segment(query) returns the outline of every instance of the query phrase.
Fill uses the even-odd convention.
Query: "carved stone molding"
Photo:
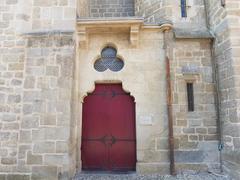
[[[77,34],[78,36],[77,40],[78,38],[79,47],[83,48],[87,48],[88,46],[88,37],[86,29],[86,27],[82,26],[83,27],[79,27]]]
[[[135,48],[138,47],[139,38],[140,26],[138,25],[132,25],[130,28],[130,40],[131,46]]]
[[[164,31],[168,31],[172,29],[172,25],[170,24],[156,25],[148,25],[144,24],[144,19],[142,18],[130,17],[127,18],[115,18],[89,19],[78,19],[77,24],[77,31],[79,47],[83,48],[87,48],[88,46],[88,35],[92,33],[107,33],[105,32],[116,33],[125,32],[130,35],[129,36],[129,41],[130,47],[134,48],[138,48],[139,42],[139,35],[142,29],[143,30],[149,30]]]

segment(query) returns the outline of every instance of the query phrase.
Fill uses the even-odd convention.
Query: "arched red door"
[[[136,139],[135,116],[135,107],[134,98],[123,90],[121,84],[96,84],[95,90],[84,99],[83,108],[82,138],[81,152],[82,154],[82,166],[83,170],[104,170],[113,171],[117,170],[124,171],[130,171],[135,170],[136,164]]]

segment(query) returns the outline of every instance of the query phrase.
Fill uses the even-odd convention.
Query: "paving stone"
[[[165,175],[166,176],[155,174],[151,175],[147,175],[127,174],[103,174],[79,174],[74,177],[73,180],[230,180],[230,178],[226,175],[206,173],[201,173],[190,171],[186,171],[188,172],[184,172],[175,176]]]

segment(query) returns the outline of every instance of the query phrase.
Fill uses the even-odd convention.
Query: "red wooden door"
[[[82,164],[83,170],[108,170],[112,171],[119,170],[124,171],[135,170],[136,162],[136,141],[135,118],[135,106],[134,99],[128,93],[124,92],[120,84],[97,84],[95,90],[84,99],[83,108],[82,140],[81,152],[82,154]]]

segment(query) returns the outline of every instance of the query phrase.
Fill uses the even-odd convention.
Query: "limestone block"
[[[63,7],[52,7],[52,11],[51,9],[52,13],[52,19],[63,19]]]
[[[188,134],[194,134],[195,132],[195,128],[183,128],[183,133]]]
[[[65,165],[69,163],[68,160],[69,162],[68,157],[68,155],[44,155],[44,164],[47,165]]]
[[[31,114],[33,112],[33,108],[31,104],[24,104],[23,107],[23,113],[24,115]]]
[[[216,135],[204,135],[204,140],[207,141],[217,141],[218,140],[218,136]]]
[[[19,128],[19,124],[14,122],[10,122],[12,123],[4,123],[3,125],[3,129],[6,130],[18,130]]]
[[[20,63],[9,63],[8,68],[9,71],[16,71],[23,70],[24,66],[24,64]]]
[[[217,128],[215,127],[209,127],[208,130],[208,134],[217,134]]]
[[[193,162],[191,163],[196,163],[203,162],[204,160],[204,152],[202,151],[175,151],[175,158],[177,163],[189,163]]]
[[[234,124],[228,123],[227,125],[226,123],[223,129],[224,134],[232,137],[240,137],[240,129],[239,131],[240,127],[240,124]]]
[[[26,102],[31,102],[41,100],[42,95],[40,91],[24,91],[23,96],[23,101]]]
[[[64,19],[75,19],[76,17],[76,8],[64,8]]]
[[[22,120],[21,127],[23,129],[31,129],[35,128],[34,129],[39,127],[39,119],[36,115],[35,117],[31,116],[24,116]]]
[[[33,174],[32,175],[32,180],[42,180],[47,179],[52,180],[56,180],[58,179],[57,172],[57,166],[33,166],[32,169]]]
[[[32,165],[33,164],[37,165],[41,165],[42,163],[42,156],[40,155],[34,155],[29,151],[27,154],[27,164]]]
[[[7,178],[6,180],[30,180],[30,175],[15,174],[9,174],[8,173]]]
[[[26,78],[25,76],[24,84],[24,88],[27,89],[31,89],[35,87],[35,77],[31,76],[27,76]]]
[[[1,141],[5,141],[9,140],[10,136],[10,132],[0,132],[0,139]]]
[[[25,143],[30,143],[32,140],[32,136],[31,131],[27,130],[21,130],[20,133],[20,142]]]
[[[14,86],[20,86],[22,84],[22,80],[14,79],[11,81],[11,84]]]
[[[16,115],[14,114],[3,114],[2,117],[2,121],[10,122],[18,120],[16,118]]]
[[[68,4],[68,0],[59,0],[58,4],[59,2],[59,6],[67,6]]]
[[[0,180],[6,180],[6,174],[1,174],[0,176]]]
[[[207,134],[207,129],[205,128],[196,128],[196,132],[200,134]]]
[[[19,95],[9,95],[8,98],[8,103],[19,103],[21,100],[21,96]]]
[[[46,75],[49,76],[58,76],[59,74],[59,70],[58,66],[47,66],[46,69]]]
[[[8,154],[8,150],[6,149],[0,149],[0,156],[2,157],[6,157]],[[1,136],[1,135],[0,134],[0,136]]]
[[[33,146],[33,153],[54,153],[55,151],[55,143],[53,142],[36,142]]]
[[[75,27],[75,20],[54,20],[53,24],[52,25],[53,28],[56,29],[69,30],[73,30]]]
[[[18,156],[19,159],[26,159],[27,153],[27,151],[31,149],[31,145],[19,145],[19,149]]]
[[[41,117],[40,121],[40,125],[56,125],[56,115],[54,114],[45,114]]]
[[[169,143],[167,138],[157,138],[156,141],[156,150],[168,150],[169,148]]]
[[[67,153],[68,151],[68,143],[65,141],[57,141],[56,144],[56,152],[59,153]]]
[[[33,3],[34,6],[47,7],[53,5],[54,1],[42,0],[34,0]]]
[[[7,165],[11,165],[16,164],[17,161],[16,158],[7,158],[3,157],[5,158],[1,158],[1,163]]]

